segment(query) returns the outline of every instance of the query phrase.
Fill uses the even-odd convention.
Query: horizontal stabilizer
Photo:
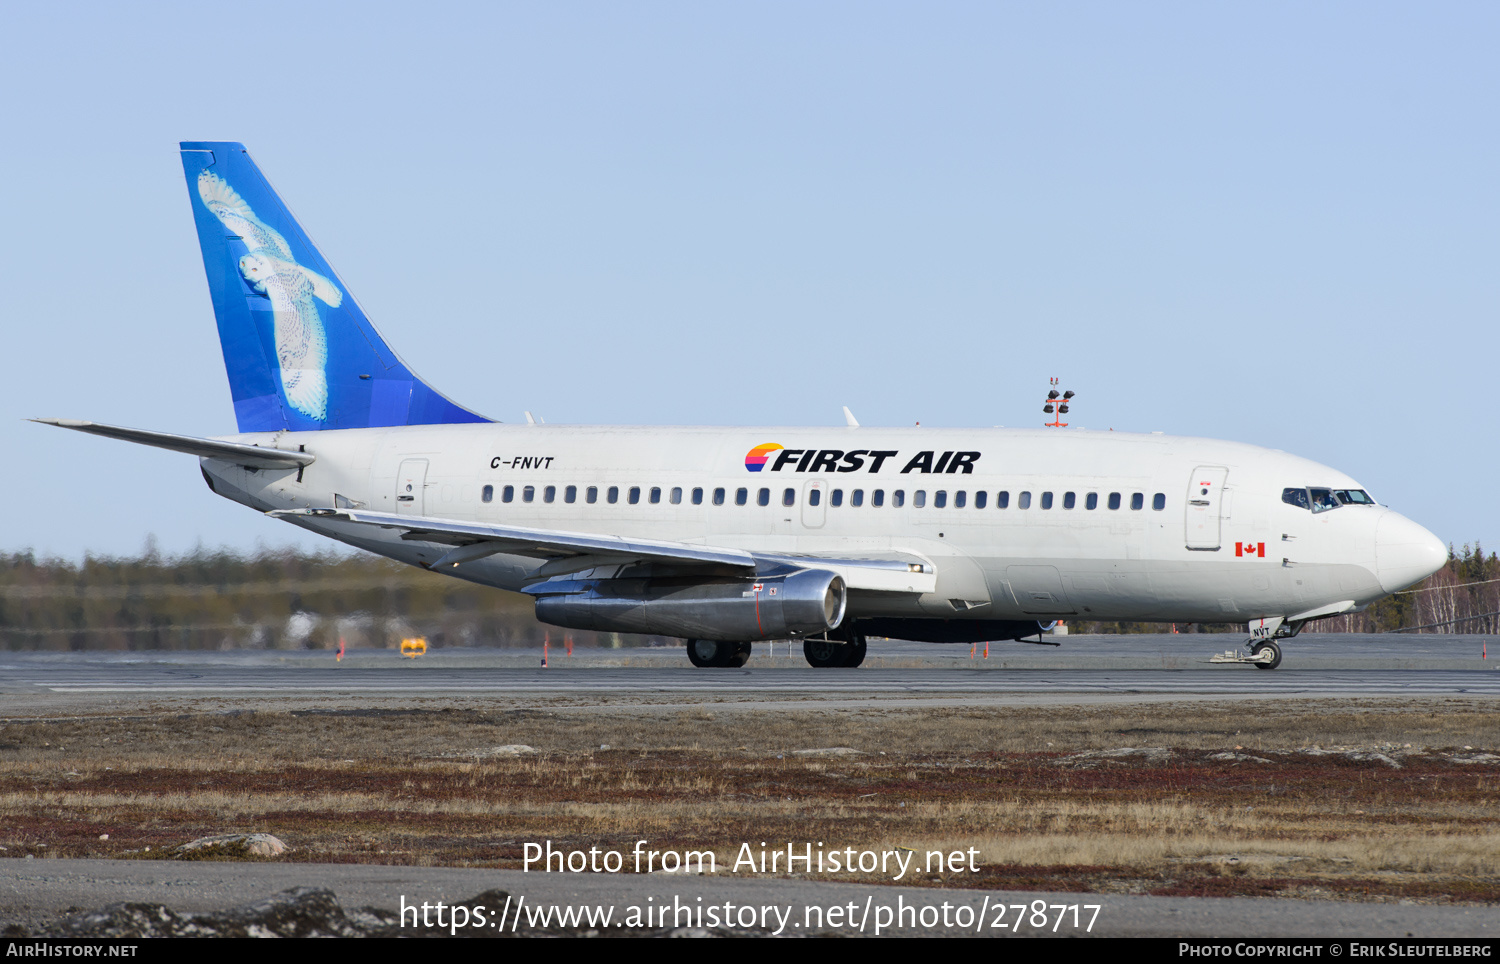
[[[280,450],[245,444],[107,425],[87,421],[67,419],[39,418],[31,421],[136,443],[234,463],[253,468],[295,468],[308,465],[315,461],[315,456],[306,452]]]

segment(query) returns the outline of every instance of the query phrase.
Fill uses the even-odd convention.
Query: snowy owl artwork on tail
[[[270,300],[274,316],[274,340],[284,394],[288,402],[302,414],[319,421],[326,419],[328,403],[326,330],[314,299],[338,308],[344,295],[329,279],[297,263],[284,237],[262,221],[232,187],[212,172],[203,171],[197,179],[198,194],[207,208],[233,234],[239,236],[249,251],[239,260],[239,271],[255,292]]]

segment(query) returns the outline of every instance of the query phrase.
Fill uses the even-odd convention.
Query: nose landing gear
[[[1282,656],[1279,645],[1273,641],[1267,640],[1262,640],[1254,643],[1250,649],[1251,656],[1259,661],[1254,663],[1258,669],[1268,670],[1277,668],[1281,664]]]
[[[1244,651],[1228,651],[1210,658],[1210,663],[1231,663],[1250,664],[1265,670],[1276,669],[1282,662],[1282,652],[1276,640],[1282,638],[1291,638],[1300,631],[1306,620],[1290,622],[1281,617],[1266,617],[1249,622],[1251,634],[1248,656]]]

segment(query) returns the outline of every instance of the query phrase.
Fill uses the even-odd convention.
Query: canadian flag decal
[[[1237,557],[1246,556],[1257,556],[1263,558],[1265,557],[1265,543],[1246,543],[1236,542],[1235,549],[1235,553]]]

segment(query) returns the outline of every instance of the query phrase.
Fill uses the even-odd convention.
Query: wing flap
[[[756,573],[784,567],[825,569],[837,572],[851,589],[894,592],[934,592],[937,577],[931,562],[915,554],[896,552],[885,555],[838,558],[822,556],[761,552],[668,541],[463,521],[343,508],[314,508],[271,511],[273,517],[308,517],[399,530],[404,540],[428,542],[453,547],[433,564],[432,568],[455,567],[499,552],[538,559],[539,565],[533,575],[542,579],[564,576],[591,568],[640,562],[661,562],[685,566],[730,567]]]
[[[540,529],[357,510],[315,508],[273,511],[267,514],[276,517],[309,516],[385,528],[404,530],[401,538],[463,547],[476,546],[481,543],[495,546],[493,551],[537,558],[544,563],[567,557],[595,557],[601,560],[593,565],[615,564],[633,561],[665,561],[704,565],[725,565],[753,570],[757,565],[755,556],[741,550],[699,546],[675,542],[638,539],[609,535]]]
[[[812,555],[757,553],[757,557],[763,561],[808,568],[829,569],[841,576],[849,589],[886,592],[911,593],[930,593],[936,591],[936,569],[930,561],[916,554],[892,550],[889,555],[841,558]]]

